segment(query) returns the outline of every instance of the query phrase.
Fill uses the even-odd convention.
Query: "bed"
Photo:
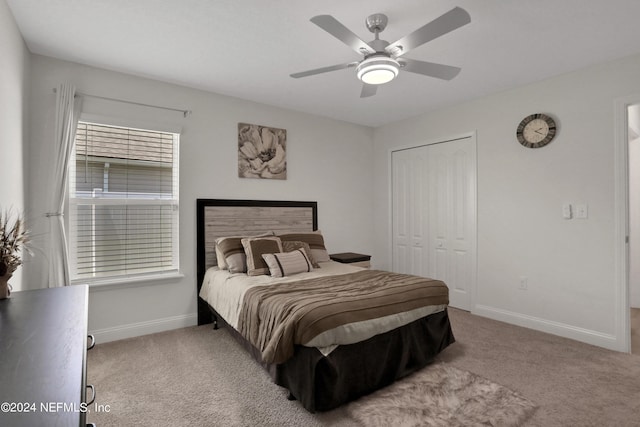
[[[287,389],[290,399],[296,399],[310,412],[329,410],[383,387],[425,366],[454,340],[447,313],[448,291],[440,281],[355,267],[330,261],[322,244],[318,244],[318,208],[315,202],[197,199],[197,274],[198,324],[214,323],[214,330],[222,325],[265,368],[275,383]],[[237,244],[238,236],[244,237],[244,261],[249,265],[247,274],[236,268],[234,251],[224,246],[229,242]],[[340,295],[331,314],[325,311],[326,291],[330,286],[332,295]],[[277,276],[289,269],[288,259],[295,259],[297,268],[308,263],[308,270]],[[265,333],[263,324],[278,323],[277,340]],[[309,244],[286,252],[280,246],[288,241],[295,246],[310,236]],[[276,244],[278,257],[259,255],[269,251],[264,247]],[[283,313],[295,313],[300,323],[290,324]],[[354,308],[349,303],[362,304],[363,299],[375,301],[371,306]],[[307,302],[299,307],[291,295],[296,295]],[[255,322],[257,309],[263,322]],[[413,298],[396,298],[414,292]],[[366,317],[353,318],[355,312]],[[314,308],[303,311],[302,306]]]

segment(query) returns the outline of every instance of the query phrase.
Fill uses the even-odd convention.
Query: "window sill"
[[[82,284],[87,284],[91,292],[117,289],[121,289],[146,286],[153,286],[160,283],[165,283],[184,278],[184,274],[178,271],[164,274],[153,274],[115,278],[104,279],[82,280],[72,281],[71,285]]]

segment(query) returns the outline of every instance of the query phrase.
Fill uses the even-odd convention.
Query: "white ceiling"
[[[370,126],[377,126],[421,114],[431,110],[574,70],[596,63],[640,52],[640,0],[326,0],[316,1],[288,0],[6,0],[31,52],[192,87],[226,95]],[[363,22],[369,14],[380,12],[388,15],[389,23],[381,38],[393,42],[456,6],[464,8],[471,15],[472,23],[407,53],[408,58],[459,66],[463,71],[454,79],[447,82],[402,71],[396,80],[379,88],[376,97],[359,98],[361,87],[353,68],[299,79],[289,77],[290,73],[361,59],[354,51],[309,21],[315,15],[330,14],[367,42],[373,38]]]

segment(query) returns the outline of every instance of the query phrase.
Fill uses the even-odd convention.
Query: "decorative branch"
[[[16,268],[22,264],[21,251],[26,249],[29,242],[29,233],[25,226],[23,218],[19,215],[16,216],[11,210],[5,210],[4,213],[0,211],[0,276],[13,272]]]

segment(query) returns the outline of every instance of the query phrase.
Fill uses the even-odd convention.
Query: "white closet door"
[[[444,281],[450,288],[450,305],[457,308],[471,310],[475,288],[476,228],[476,157],[475,140],[471,137],[392,152],[392,263],[394,271],[439,279]]]
[[[413,149],[397,151],[392,153],[392,166],[393,222],[392,249],[393,257],[392,261],[393,271],[424,276],[428,268],[424,261],[428,256],[428,247],[425,233],[428,228],[428,220],[425,209],[427,197],[427,147],[418,147]]]
[[[428,162],[429,176],[429,194],[428,207],[430,223],[428,232],[429,240],[429,265],[427,276],[443,280],[450,288],[450,305],[461,309],[470,310],[472,305],[472,294],[475,284],[475,252],[476,230],[475,222],[476,188],[475,146],[470,138],[430,145]]]

